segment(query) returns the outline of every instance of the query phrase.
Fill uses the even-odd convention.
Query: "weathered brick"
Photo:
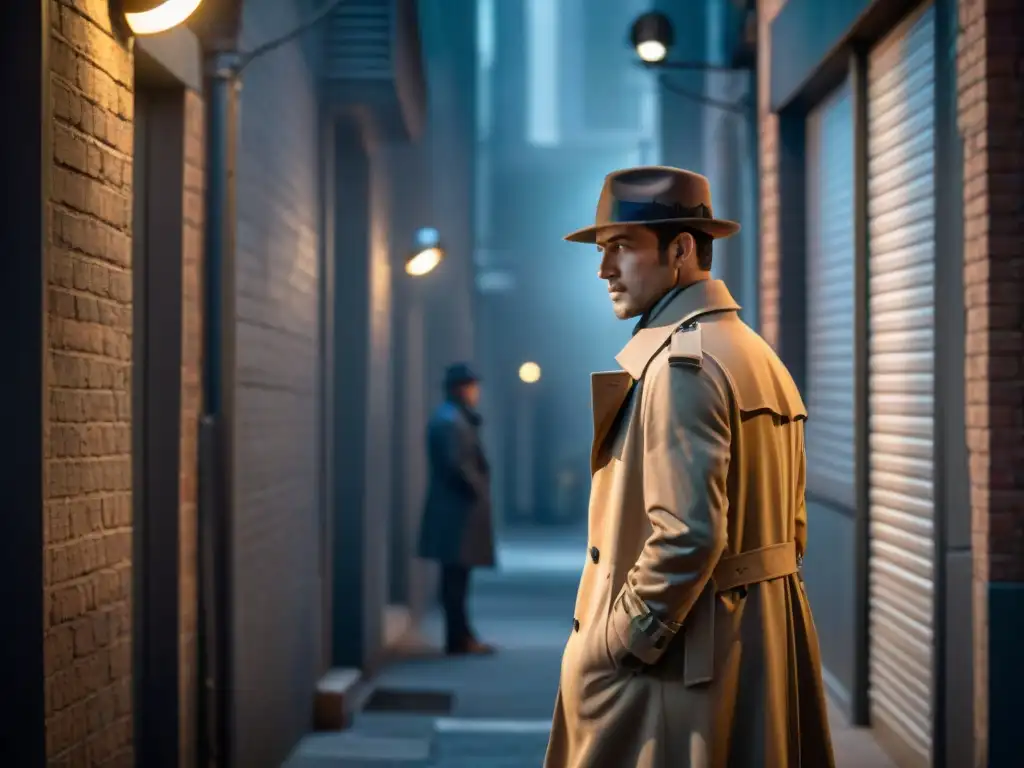
[[[778,163],[778,117],[770,110],[770,23],[785,4],[785,0],[757,0],[758,40],[762,43],[758,47],[758,113],[760,140],[760,155],[758,159],[761,189],[760,238],[761,263],[760,278],[760,333],[773,347],[779,344],[779,272],[777,266],[780,256],[778,248],[779,214]]]
[[[1020,131],[1021,106],[1024,96],[1020,75],[1024,52],[1019,4],[993,0],[960,0],[958,123],[964,143],[965,299],[968,307],[966,353],[968,445],[972,487],[971,502],[975,589],[974,624],[976,765],[986,764],[988,736],[988,638],[987,589],[990,581],[1024,581],[1024,478],[1019,471],[1024,461],[1024,370],[1021,365],[1024,322],[1021,270],[1021,193],[1024,188],[1024,139]]]
[[[48,263],[46,384],[48,389],[44,474],[48,499],[44,511],[45,548],[44,573],[47,752],[50,765],[93,766],[105,764],[130,750],[131,670],[123,649],[130,648],[131,490],[131,177],[132,55],[111,37],[107,3],[96,0],[62,0],[51,4],[52,165]]]
[[[183,170],[184,218],[182,265],[182,384],[179,493],[179,559],[180,569],[179,592],[180,621],[179,653],[180,739],[182,768],[190,768],[194,763],[192,746],[197,736],[193,727],[199,695],[195,680],[197,659],[198,578],[196,568],[198,557],[198,477],[198,425],[201,411],[202,315],[203,216],[202,193],[204,186],[204,154],[202,150],[204,133],[203,102],[197,94],[189,92],[185,97],[185,166]]]

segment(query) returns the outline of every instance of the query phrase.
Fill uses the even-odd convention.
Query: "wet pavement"
[[[411,695],[407,711],[363,711],[346,732],[313,734],[302,741],[283,768],[538,768],[542,763],[557,682],[562,648],[571,628],[576,585],[587,554],[585,532],[553,530],[507,535],[500,548],[500,570],[474,573],[471,614],[480,637],[501,647],[494,657],[449,659],[438,654],[442,629],[437,614],[425,621],[418,638],[409,638],[403,660],[391,665],[378,676],[376,688],[386,690],[393,700],[408,692],[434,694],[433,699],[450,698],[450,708],[439,701],[428,702],[431,712]],[[893,768],[865,730],[847,728],[835,712],[833,726],[839,768]]]

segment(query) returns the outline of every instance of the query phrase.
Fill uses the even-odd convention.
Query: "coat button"
[[[576,620],[574,617],[573,623],[573,627],[574,631],[578,632],[580,627],[580,623],[577,618]]]
[[[590,556],[592,560],[595,564],[599,562],[600,552],[596,546],[592,546],[590,550]]]

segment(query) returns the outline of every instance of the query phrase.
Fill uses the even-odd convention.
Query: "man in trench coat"
[[[441,601],[446,620],[446,653],[451,654],[489,654],[495,649],[477,639],[468,617],[468,595],[472,568],[493,566],[495,561],[491,507],[489,468],[479,434],[481,419],[477,411],[480,392],[478,378],[465,363],[456,363],[447,368],[444,384],[445,399],[432,415],[427,428],[427,443],[430,477],[420,533],[419,557],[439,562],[440,568]]]
[[[622,370],[592,375],[594,428],[588,550],[562,666],[545,768],[832,768],[834,764],[816,633],[799,569],[806,542],[804,403],[788,371],[769,346],[736,315],[739,307],[722,281],[710,279],[712,240],[736,233],[738,224],[713,218],[709,183],[703,176],[674,168],[650,167],[613,172],[605,180],[594,225],[567,236],[567,241],[596,243],[601,256],[599,277],[607,282],[614,311],[620,319],[640,317],[632,338],[616,359]]]

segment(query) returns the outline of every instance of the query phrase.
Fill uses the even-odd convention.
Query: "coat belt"
[[[722,557],[715,569],[713,575],[716,591],[720,593],[787,576],[798,572],[798,562],[795,542],[786,542],[756,549],[734,555]]]
[[[684,643],[684,684],[688,686],[707,684],[712,681],[714,674],[715,637],[714,622],[718,594],[791,575],[798,572],[799,568],[795,542],[788,542],[760,548],[721,558],[713,573],[713,587],[706,588],[694,610],[683,623]]]

